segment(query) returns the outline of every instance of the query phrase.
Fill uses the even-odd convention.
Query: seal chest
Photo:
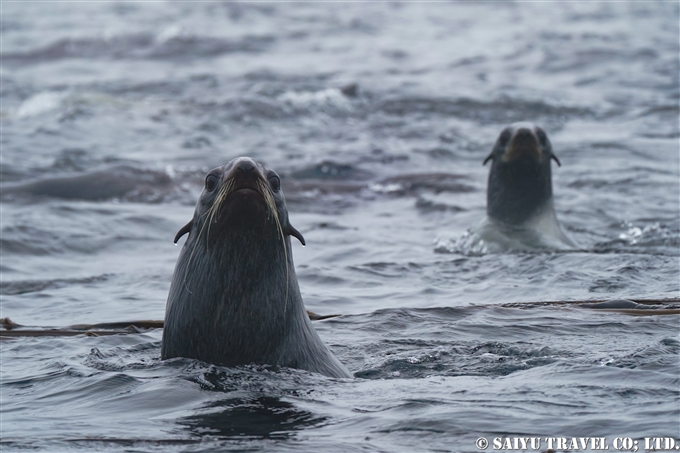
[[[481,239],[496,249],[517,249],[548,248],[566,249],[577,247],[563,232],[558,222],[554,209],[551,172],[551,160],[561,165],[553,152],[551,143],[543,129],[528,122],[520,122],[507,127],[502,131],[488,157],[484,161],[484,165],[491,160],[487,191],[487,217],[472,231]]]
[[[249,158],[242,157],[209,171],[192,220],[178,232],[175,242],[185,234],[189,234],[177,261],[167,302],[161,354],[162,358],[185,357],[220,365],[233,366],[252,363],[276,365],[304,369],[335,377],[351,377],[349,372],[323,343],[314,329],[305,310],[296,278],[291,250],[291,235],[305,245],[304,238],[290,223],[278,174]]]

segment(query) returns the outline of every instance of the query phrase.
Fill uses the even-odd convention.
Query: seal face
[[[551,143],[543,130],[531,123],[516,123],[504,129],[497,140],[491,153],[484,162],[492,161],[487,190],[487,214],[492,218],[509,225],[519,225],[524,223],[546,206],[552,198],[551,159],[559,162],[553,153]]]
[[[178,232],[175,242],[185,234],[189,234],[177,262],[167,302],[161,354],[162,359],[177,357],[193,358],[220,365],[233,366],[252,363],[276,365],[304,369],[335,377],[351,377],[349,372],[323,343],[311,324],[301,297],[293,264],[290,236],[294,236],[304,245],[304,238],[290,223],[278,174],[247,157],[240,157],[208,172],[192,221]]]
[[[543,129],[529,122],[519,122],[506,127],[497,139],[491,152],[484,162],[492,161],[487,190],[487,217],[476,229],[475,233],[487,242],[492,242],[504,249],[540,248],[544,247],[557,248],[571,248],[576,246],[563,232],[558,222],[554,209],[551,170],[551,159],[561,166],[558,159],[553,152],[551,143]]]

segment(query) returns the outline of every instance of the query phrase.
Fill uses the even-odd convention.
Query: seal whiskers
[[[209,244],[210,227],[215,221],[215,216],[222,202],[233,190],[234,185],[233,180],[227,180],[218,193],[215,201],[211,206],[207,213],[205,213],[205,219],[199,232],[197,240],[195,242],[188,260],[187,266],[183,280],[186,290],[191,293],[191,290],[186,285],[186,280],[195,251],[199,243],[204,231],[207,226],[206,237],[206,243]]]
[[[206,222],[208,225],[207,237],[206,239],[209,244],[210,227],[211,229],[212,224],[216,222],[215,217],[221,206],[223,202],[229,194],[233,191],[234,187],[234,179],[228,179],[225,183],[220,189],[214,202],[208,212],[208,221]]]
[[[285,317],[288,301],[288,293],[289,289],[288,282],[289,272],[287,248],[286,249],[285,237],[278,214],[275,201],[267,186],[260,180],[258,180],[258,185],[263,195],[269,211],[269,215],[273,216],[279,233],[281,238],[281,242],[283,247],[286,266],[286,288],[284,309],[283,312]]]

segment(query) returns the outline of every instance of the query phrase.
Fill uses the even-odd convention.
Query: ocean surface
[[[306,248],[294,241],[293,252],[303,299],[311,312],[343,315],[314,323],[318,333],[356,378],[339,380],[301,371],[259,366],[227,368],[185,359],[160,361],[161,329],[109,336],[0,338],[0,451],[198,452],[203,451],[388,452],[475,451],[478,437],[605,437],[609,445],[623,438],[668,437],[680,439],[680,298],[679,7],[678,2],[304,2],[248,3],[188,2],[3,2],[0,6],[1,316],[33,328],[161,318],[179,249],[171,240],[191,217],[206,171],[242,154],[262,161],[280,173],[292,224],[306,237]],[[546,131],[563,166],[552,166],[557,217],[578,250],[490,253],[468,247],[468,231],[485,217],[487,170],[482,163],[502,129],[515,121],[533,121]],[[610,310],[593,308],[593,302],[621,299],[651,303]]]

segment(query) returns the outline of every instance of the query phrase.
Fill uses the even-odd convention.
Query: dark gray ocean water
[[[72,324],[161,318],[179,249],[171,243],[176,232],[190,219],[207,170],[240,155],[254,156],[281,174],[292,224],[305,235],[308,247],[293,246],[298,279],[307,308],[321,314],[339,313],[344,316],[314,323],[320,335],[357,378],[339,381],[307,372],[259,367],[224,368],[186,359],[160,361],[161,330],[117,336],[1,339],[0,451],[224,451],[367,452],[476,451],[475,439],[509,436],[606,437],[611,449],[615,437],[680,437],[680,316],[652,310],[679,308],[666,300],[636,314],[583,307],[575,302],[619,299],[662,300],[680,297],[679,84],[679,7],[677,2],[586,2],[430,3],[4,2],[0,5],[1,295],[2,316],[27,326],[64,326]],[[545,129],[563,166],[552,166],[556,211],[566,234],[580,246],[575,251],[484,253],[467,247],[466,232],[485,217],[487,167],[481,165],[501,130],[514,121],[532,121]]]

